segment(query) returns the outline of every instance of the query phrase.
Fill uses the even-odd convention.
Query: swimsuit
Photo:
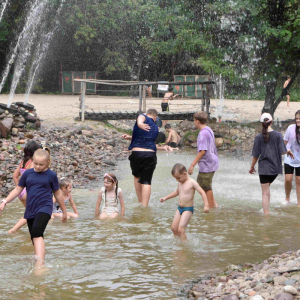
[[[169,146],[173,148],[177,148],[178,146],[178,144],[174,142],[169,142],[168,145]]]
[[[182,207],[178,206],[178,210],[181,216],[183,212],[186,211],[191,211],[193,214],[194,208],[195,207]]]
[[[21,177],[27,169],[26,168],[31,162],[32,164],[32,160],[27,160],[29,161],[25,164],[25,168],[22,168],[21,166],[23,165],[23,161],[21,161],[20,165],[20,171]],[[23,196],[26,194],[26,188],[24,188],[20,194],[18,196],[21,201],[22,201]]]
[[[117,198],[115,194],[113,197],[106,197],[105,191],[105,187],[103,187],[101,188],[102,194],[102,199],[104,200],[104,204],[101,211],[102,212],[106,213],[109,216],[114,213],[116,212],[119,213],[119,194],[121,190],[119,187],[117,193]]]
[[[53,205],[53,208],[52,213],[63,213],[58,203],[56,201]],[[66,206],[70,198],[70,195],[68,195],[68,197],[65,201],[64,199],[65,206]]]

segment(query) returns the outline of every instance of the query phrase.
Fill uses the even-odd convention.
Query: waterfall
[[[1,23],[4,13],[5,10],[7,6],[8,2],[8,0],[7,0],[3,3],[0,13],[0,23]]]
[[[212,80],[216,83],[212,85],[215,97],[216,98],[220,97],[219,98],[219,101],[217,111],[217,115],[220,121],[223,113],[224,99],[225,84],[225,80],[222,76],[221,74],[218,76],[214,74],[212,74]]]

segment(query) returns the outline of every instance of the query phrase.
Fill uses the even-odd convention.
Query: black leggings
[[[50,215],[46,213],[40,212],[35,217],[31,219],[27,219],[27,224],[31,237],[33,243],[33,238],[44,237],[44,235],[43,235],[47,225],[51,217]]]
[[[296,176],[300,176],[300,167],[293,167],[288,164],[284,164],[285,175],[286,174],[293,174],[294,172],[294,168],[295,170]]]

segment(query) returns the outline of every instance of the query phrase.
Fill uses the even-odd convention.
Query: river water
[[[48,226],[45,233],[46,251],[46,270],[42,276],[34,276],[34,264],[33,247],[26,227],[11,236],[6,233],[22,214],[24,209],[18,199],[9,205],[0,218],[0,260],[1,264],[0,281],[0,299],[96,299],[178,299],[177,291],[184,284],[200,275],[221,271],[229,264],[237,264],[245,262],[255,262],[266,258],[275,253],[299,249],[300,211],[295,204],[284,208],[281,203],[284,199],[283,177],[279,176],[271,187],[271,215],[265,218],[261,211],[261,193],[258,176],[248,174],[251,158],[240,160],[236,158],[220,155],[220,169],[215,175],[213,183],[214,195],[221,208],[212,210],[207,214],[203,214],[203,202],[198,194],[195,199],[195,211],[187,230],[188,242],[183,243],[173,238],[170,227],[179,199],[171,199],[161,205],[159,198],[166,195],[176,189],[177,183],[170,173],[173,165],[179,161],[188,167],[196,154],[192,152],[169,153],[163,152],[158,153],[158,164],[154,175],[152,195],[149,208],[139,208],[133,188],[133,180],[127,160],[120,162],[114,172],[125,195],[126,219],[102,222],[94,218],[95,205],[99,189],[89,190],[73,190],[73,196],[81,217],[64,224],[57,220],[52,221]],[[292,190],[292,201],[296,203],[295,190]]]

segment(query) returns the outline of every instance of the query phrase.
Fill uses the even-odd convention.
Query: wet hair
[[[158,144],[165,143],[166,139],[166,137],[165,133],[161,132],[159,132],[155,140],[155,144]]]
[[[196,120],[197,120],[202,124],[206,124],[207,122],[207,114],[203,112],[198,112],[194,114],[193,118]]]
[[[298,126],[297,125],[296,120],[295,121],[296,127],[295,131],[296,129],[296,133],[295,133],[297,144],[300,145],[300,131]],[[295,119],[296,119],[296,115],[300,115],[300,110],[298,110],[295,114]]]
[[[48,168],[49,166],[50,168],[51,161],[50,150],[49,148],[45,148],[43,149],[39,149],[35,151],[33,157],[41,157],[46,159],[49,160]]]
[[[24,150],[24,156],[22,162],[22,168],[25,168],[27,162],[31,159],[32,159],[33,155],[34,155],[35,151],[42,148],[38,143],[32,140],[33,141],[28,142],[25,147]]]
[[[166,124],[165,127],[165,129],[171,129],[171,125],[170,124]]]
[[[271,125],[272,121],[267,118],[265,118],[263,123],[262,121],[262,132],[263,138],[265,143],[268,143],[270,138],[270,135],[268,131],[268,127]]]
[[[59,180],[59,185],[60,189],[67,188],[68,186],[71,182],[71,180],[67,178],[63,178]]]
[[[157,117],[158,115],[158,113],[156,109],[148,109],[146,114],[149,115],[153,115],[151,116]]]
[[[111,182],[116,184],[115,192],[116,194],[116,199],[118,196],[118,181],[116,177],[113,173],[106,173],[110,176],[107,176],[103,179],[107,179],[108,182]],[[105,190],[105,199],[106,197],[106,188]]]
[[[173,87],[171,86],[169,86],[168,91],[168,92],[172,92],[173,91]]]
[[[182,173],[187,172],[187,170],[185,166],[179,163],[178,163],[174,165],[171,172],[173,176],[178,173],[180,174],[184,174]]]

